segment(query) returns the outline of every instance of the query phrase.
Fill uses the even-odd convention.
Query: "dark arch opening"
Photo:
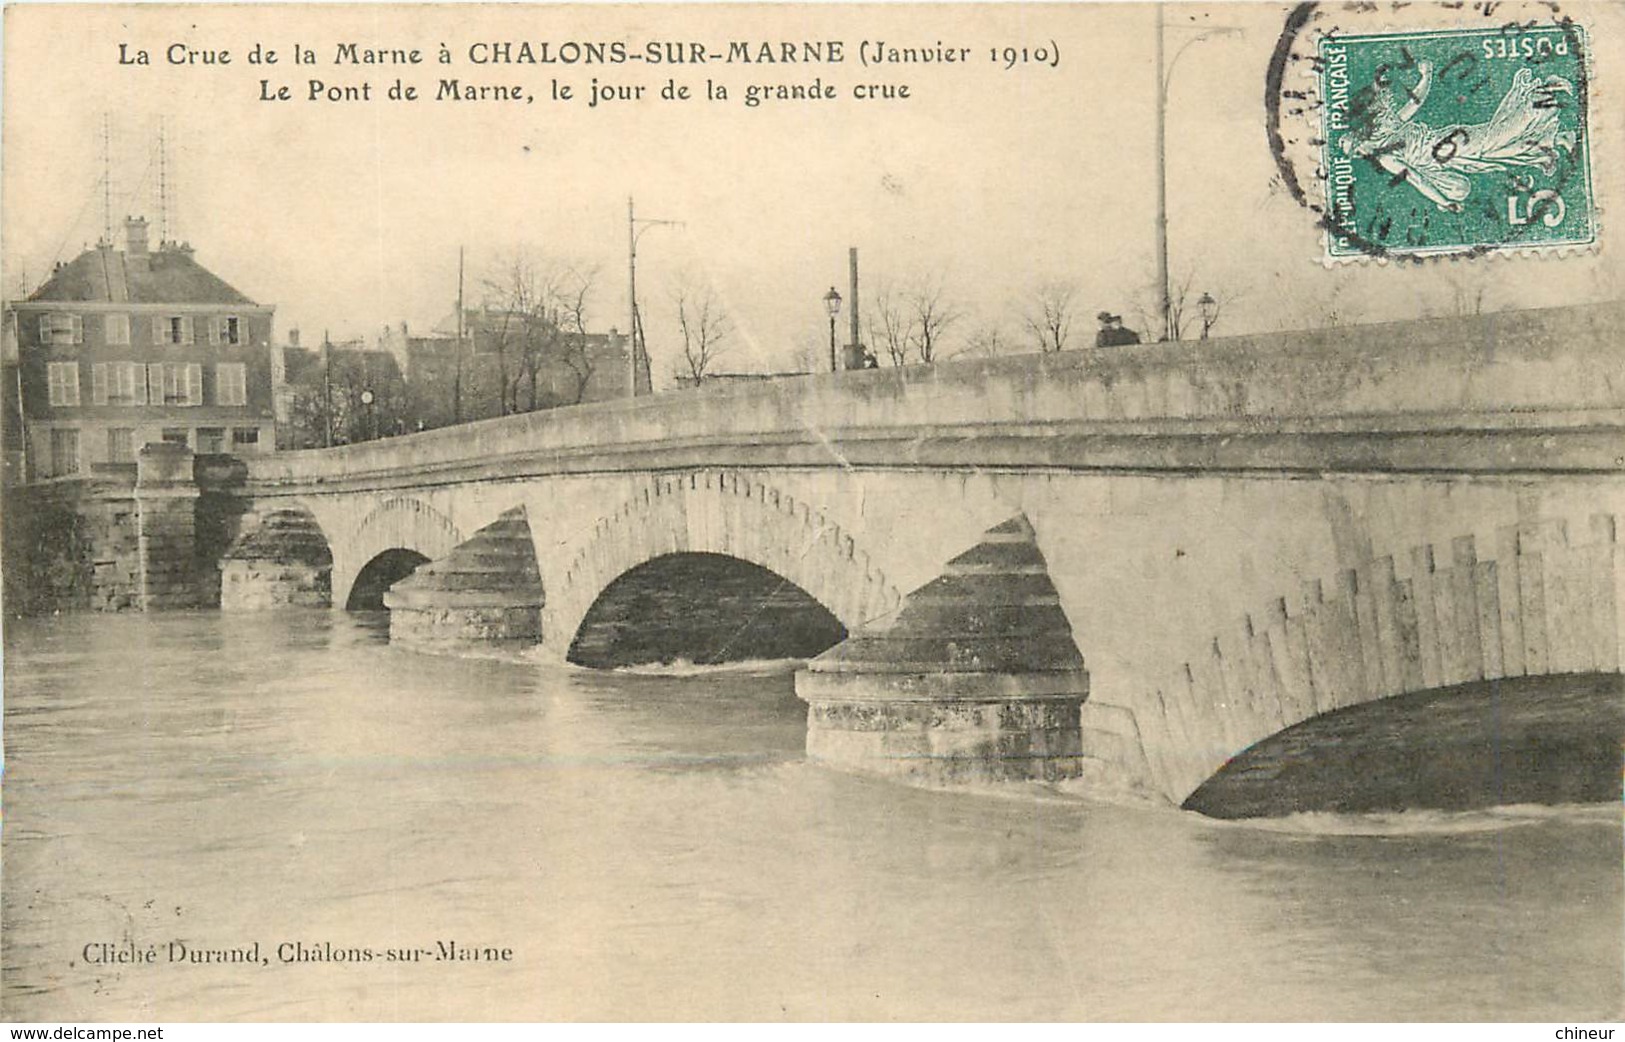
[[[750,660],[810,658],[846,638],[846,631],[836,618],[804,590],[769,569],[723,554],[677,553],[657,557],[628,571],[606,587],[584,617],[567,656],[572,663],[598,668],[684,661],[705,665]]]
[[[1236,756],[1185,800],[1184,808],[1219,818],[1275,816],[1307,811],[1358,812],[1424,809],[1463,810],[1522,803],[1563,804],[1619,801],[1625,753],[1625,678],[1617,674],[1570,674],[1502,679],[1392,697],[1326,713],[1277,733]]]
[[[380,553],[365,565],[352,586],[346,605],[347,611],[384,611],[383,595],[392,585],[406,577],[430,559],[424,555],[410,549],[394,548]]]

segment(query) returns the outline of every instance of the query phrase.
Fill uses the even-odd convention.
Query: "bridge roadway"
[[[677,551],[723,553],[769,568],[800,586],[854,632],[870,629],[999,525],[1024,517],[1089,674],[1080,742],[1083,766],[1180,802],[1233,756],[1264,737],[1333,709],[1500,676],[1619,672],[1625,639],[1625,304],[1593,306],[834,374],[694,391],[517,416],[365,444],[252,458],[244,487],[252,518],[307,518],[331,551],[331,602],[342,606],[366,565],[394,549],[439,561],[503,514],[527,523],[540,585],[540,643],[561,657],[591,605],[611,582],[634,566]],[[258,573],[239,567],[225,604],[251,604]]]

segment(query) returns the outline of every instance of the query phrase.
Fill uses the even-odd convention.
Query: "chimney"
[[[297,326],[289,329],[287,333],[288,345],[293,348],[298,348],[300,345],[300,332]]]
[[[145,255],[148,251],[147,221],[143,217],[127,217],[126,222],[126,252],[133,256]]]

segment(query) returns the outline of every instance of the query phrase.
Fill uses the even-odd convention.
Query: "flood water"
[[[1216,823],[1177,809],[1109,804],[1075,791],[1019,787],[992,793],[922,791],[830,771],[803,760],[804,714],[787,674],[763,667],[674,676],[595,672],[517,660],[455,660],[388,647],[380,618],[298,610],[264,615],[81,616],[8,622],[5,649],[3,1017],[22,1020],[631,1019],[1595,1020],[1622,1014],[1622,843],[1619,805]],[[258,947],[259,964],[170,962],[174,941],[190,952]],[[438,961],[441,945],[512,950],[507,962]],[[154,963],[106,963],[104,953],[152,950]],[[354,958],[316,961],[329,947]]]

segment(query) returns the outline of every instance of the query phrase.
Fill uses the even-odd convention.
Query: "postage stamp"
[[[1322,167],[1326,192],[1326,254],[1332,259],[1366,256],[1417,256],[1534,249],[1591,244],[1597,235],[1588,146],[1586,35],[1581,27],[1566,22],[1359,35],[1328,34],[1320,39],[1316,73],[1323,102]]]

